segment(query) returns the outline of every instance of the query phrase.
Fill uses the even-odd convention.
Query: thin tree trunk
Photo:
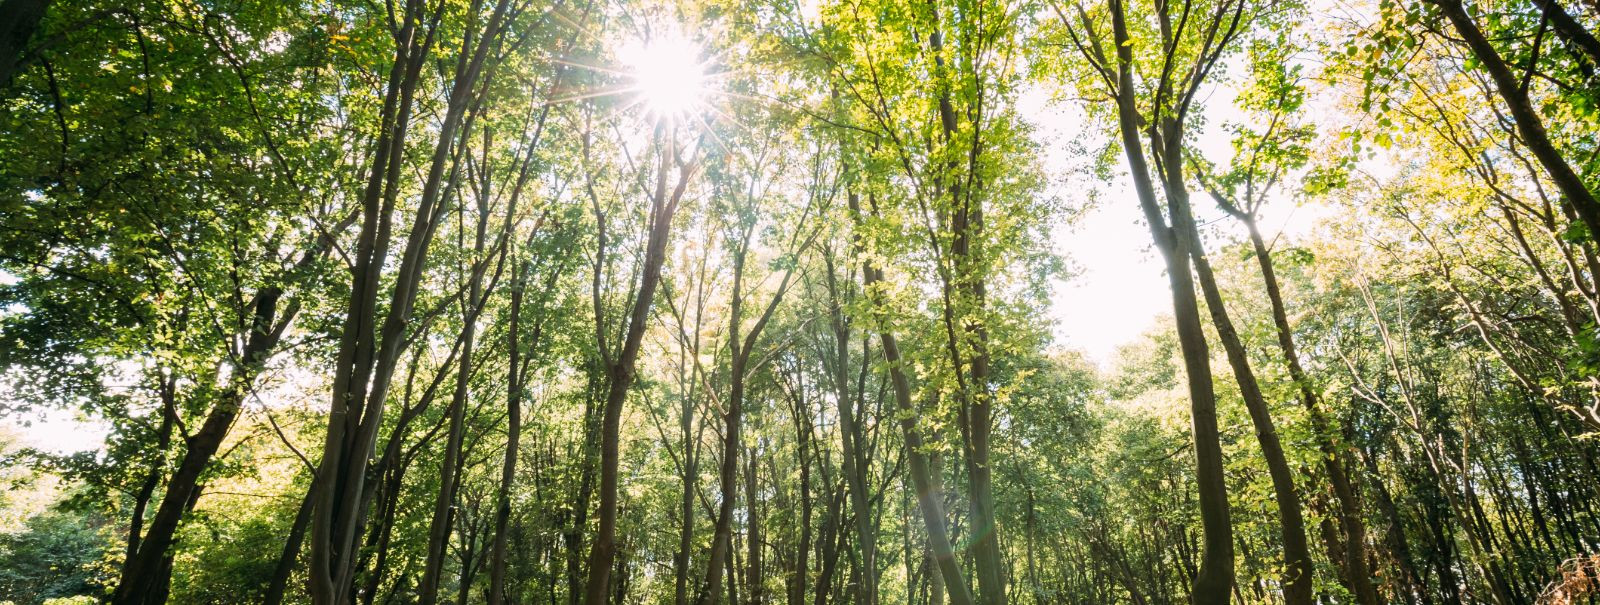
[[[772,297],[747,333],[741,334],[744,317],[744,274],[754,226],[753,222],[742,226],[742,239],[733,243],[733,282],[730,296],[728,338],[730,357],[730,382],[724,431],[723,457],[719,471],[719,483],[721,497],[701,605],[715,605],[718,601],[724,564],[732,548],[732,526],[738,469],[738,454],[743,447],[741,439],[746,376],[751,355],[759,338],[785,295],[796,265],[792,264],[786,270]],[[747,522],[752,534],[758,529],[753,492],[747,496],[749,511]],[[750,548],[752,555],[751,565],[759,565],[759,550],[752,536]],[[746,588],[753,598],[760,598],[759,581]]]
[[[794,398],[794,418],[796,434],[797,461],[799,468],[799,503],[800,507],[799,534],[789,586],[788,603],[792,605],[804,605],[809,567],[809,552],[812,547],[813,533],[811,525],[813,514],[812,474],[811,470],[812,426],[809,413],[809,403],[798,391]]]
[[[288,581],[298,560],[299,555],[310,520],[313,501],[309,489],[296,514],[278,561],[270,580],[263,601],[263,605],[279,605],[285,596]],[[317,480],[313,478],[313,483]]]
[[[927,457],[916,421],[917,412],[911,398],[911,385],[904,371],[896,337],[879,320],[875,322],[889,374],[904,436],[909,468],[936,565],[948,588],[952,605],[972,605],[974,601],[971,591],[954,553],[945,523],[944,504],[933,489]],[[863,288],[867,293],[875,315],[882,312],[881,295],[876,291],[884,280],[882,270],[875,266],[868,255],[862,254]],[[849,198],[851,216],[859,234],[862,221],[858,195],[851,191]],[[860,251],[864,243],[854,234],[856,248]]]
[[[696,440],[692,430],[694,415],[695,399],[691,396],[684,396],[680,416],[680,427],[683,436],[684,472],[680,497],[680,526],[678,547],[674,561],[675,589],[675,603],[687,603],[689,575],[688,567],[692,552],[695,513],[694,499],[697,492],[698,458]],[[698,343],[693,352],[698,355]]]
[[[226,391],[208,414],[200,430],[186,439],[186,450],[178,468],[170,479],[163,499],[136,556],[125,569],[112,600],[117,605],[136,605],[165,602],[157,593],[164,591],[170,571],[167,553],[182,518],[200,495],[200,476],[210,463],[242,408],[250,387],[270,351],[275,348],[281,332],[278,326],[278,302],[283,292],[275,286],[268,286],[255,296],[249,338]]]
[[[1198,231],[1192,230],[1187,234],[1193,245],[1191,256],[1214,326],[1222,343],[1254,428],[1274,490],[1274,498],[1279,518],[1284,561],[1283,594],[1285,602],[1291,605],[1311,605],[1314,599],[1313,582],[1313,567],[1308,546],[1300,497],[1295,487],[1292,473],[1274,424],[1269,407],[1249,363],[1247,352],[1227,312],[1223,298],[1200,242]],[[1184,222],[1192,226],[1193,218],[1188,216]],[[1177,170],[1176,166],[1168,166],[1168,170]]]
[[[1379,605],[1380,601],[1373,582],[1366,555],[1366,527],[1358,500],[1346,469],[1344,452],[1338,447],[1335,434],[1329,425],[1314,386],[1299,360],[1298,353],[1271,257],[1254,217],[1246,215],[1244,219],[1259,266],[1270,305],[1280,349],[1291,378],[1298,386],[1303,404],[1307,410],[1319,449],[1324,470],[1338,500],[1338,524],[1343,534],[1343,555],[1340,562],[1357,602],[1363,605]]]
[[[146,473],[146,478],[135,495],[135,503],[131,510],[122,573],[127,574],[131,565],[136,560],[143,535],[143,527],[148,505],[161,480],[163,471],[167,463],[177,413],[176,404],[176,374],[169,374],[160,378],[158,389],[162,405],[161,412],[162,418],[157,433],[157,441],[153,459]]]
[[[832,254],[823,256],[826,264],[830,322],[834,338],[834,359],[830,372],[835,392],[835,405],[840,421],[839,429],[842,445],[842,465],[853,511],[857,546],[861,554],[861,588],[858,593],[858,602],[862,605],[875,605],[877,598],[876,539],[872,527],[867,480],[867,461],[861,449],[861,426],[855,414],[857,399],[850,394],[849,359],[850,326],[845,319]]]
[[[435,500],[424,569],[419,588],[419,602],[423,605],[432,605],[437,599],[450,532],[449,518],[455,506],[465,432],[465,416],[474,371],[473,350],[478,318],[487,298],[483,282],[487,266],[484,257],[488,243],[487,225],[489,217],[488,205],[490,174],[486,169],[479,198],[473,253],[467,270],[469,274],[467,291],[461,305],[463,324],[461,335],[461,353],[453,396],[447,412],[449,419],[444,455],[439,472],[439,490]],[[512,228],[514,201],[502,229],[502,243]],[[486,130],[483,153],[487,154],[490,143]],[[499,264],[503,265],[505,256],[502,252]]]
[[[520,448],[522,417],[522,395],[528,364],[523,358],[523,344],[521,340],[521,318],[527,275],[531,268],[531,263],[523,268],[512,291],[507,339],[509,354],[507,382],[507,441],[502,464],[501,480],[496,496],[494,535],[491,550],[489,604],[498,605],[505,601],[505,577],[508,541],[508,528],[511,511],[510,492],[515,478]],[[543,324],[542,319],[534,327],[527,355],[531,358],[539,342]]]
[[[358,240],[352,289],[334,374],[328,429],[319,476],[319,492],[313,518],[311,593],[316,605],[343,605],[348,599],[356,554],[355,542],[364,521],[362,502],[368,467],[381,425],[391,378],[404,341],[431,243],[445,206],[441,201],[448,166],[457,164],[458,133],[470,131],[468,108],[481,92],[478,81],[491,47],[498,42],[511,0],[499,0],[474,46],[474,31],[464,33],[444,116],[438,127],[438,137],[402,255],[381,329],[377,329],[377,304],[403,162],[404,142],[415,92],[445,6],[441,4],[429,18],[420,3],[407,11],[395,37],[397,46],[372,173],[363,200],[363,224]],[[476,13],[484,0],[474,0],[468,12]],[[426,20],[429,24],[420,42],[418,28]],[[459,171],[450,169],[449,180],[453,186]]]
[[[1121,142],[1128,161],[1134,187],[1153,240],[1165,262],[1191,406],[1192,436],[1195,446],[1196,482],[1203,533],[1201,561],[1192,586],[1192,602],[1196,605],[1224,605],[1229,602],[1234,582],[1234,558],[1232,525],[1227,494],[1208,347],[1202,327],[1190,264],[1193,243],[1186,235],[1192,228],[1183,221],[1191,214],[1186,206],[1186,184],[1179,181],[1164,181],[1172,223],[1163,218],[1142,140],[1145,119],[1139,113],[1133,76],[1132,43],[1121,0],[1110,0],[1116,71],[1115,98]],[[1182,162],[1183,126],[1178,115],[1156,115],[1159,124],[1149,130],[1165,140],[1153,142],[1152,149],[1169,169]]]
[[[719,469],[719,503],[701,605],[716,605],[722,594],[723,572],[732,547],[732,526],[737,484],[738,454],[742,447],[740,439],[744,393],[745,361],[740,357],[738,344],[739,302],[738,282],[740,269],[736,266],[734,292],[730,324],[730,338],[733,343],[733,360],[730,372],[730,389],[724,421],[722,450],[723,454]]]
[[[760,605],[764,597],[763,567],[761,546],[762,534],[760,519],[759,502],[757,498],[757,478],[755,458],[756,452],[755,447],[749,447],[745,459],[745,498],[747,519],[746,538],[747,543],[746,580],[746,602],[752,605]]]
[[[965,190],[952,158],[945,177],[950,179],[947,191],[951,204],[950,222],[952,267],[942,277],[946,292],[943,311],[948,349],[957,378],[964,460],[968,476],[969,502],[974,523],[972,551],[977,580],[979,602],[989,605],[1006,605],[1005,575],[996,522],[989,455],[992,410],[989,371],[988,335],[983,316],[987,294],[983,274],[975,269],[973,257],[982,257],[973,245],[982,238],[984,228],[982,199]],[[958,127],[956,113],[948,85],[939,88],[937,103],[945,144],[953,144]],[[975,167],[981,150],[982,95],[977,103],[966,108],[965,114],[972,124],[972,139],[967,160]],[[935,78],[944,78],[943,33],[936,29],[927,37],[935,59]],[[965,185],[976,189],[979,178],[973,173]],[[963,343],[972,349],[963,360]],[[960,304],[964,312],[958,317],[954,305]],[[963,366],[968,376],[961,377]]]

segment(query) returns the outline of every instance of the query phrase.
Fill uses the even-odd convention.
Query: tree
[[[1088,11],[1078,8],[1074,20],[1059,5],[1056,11],[1091,71],[1082,78],[1096,86],[1103,85],[1115,108],[1115,120],[1141,210],[1165,262],[1189,387],[1198,484],[1205,538],[1200,568],[1194,579],[1193,603],[1227,603],[1234,580],[1233,528],[1224,481],[1208,346],[1203,332],[1190,264],[1200,251],[1185,174],[1186,119],[1198,93],[1217,64],[1228,54],[1257,9],[1244,2],[1223,2],[1204,6],[1159,4],[1148,17],[1132,21],[1123,2],[1113,0],[1106,6],[1112,35],[1108,40]],[[1155,190],[1157,176],[1165,196],[1165,209]],[[1158,51],[1135,57],[1134,46]],[[1147,33],[1152,18],[1159,29]],[[1143,88],[1134,79],[1138,67]],[[1135,26],[1145,38],[1134,38]],[[1190,14],[1197,15],[1194,24],[1187,21]],[[1158,173],[1151,174],[1152,159]]]
[[[622,407],[635,378],[635,368],[665,258],[673,219],[687,190],[699,171],[699,141],[686,148],[677,143],[678,133],[669,125],[657,124],[651,139],[655,163],[652,188],[646,192],[649,202],[644,224],[643,256],[632,300],[623,307],[622,320],[613,328],[608,322],[601,288],[611,256],[607,213],[598,194],[593,164],[585,165],[585,187],[596,223],[596,254],[593,266],[593,291],[596,350],[606,376],[606,392],[600,428],[600,480],[599,521],[588,560],[588,576],[584,591],[585,605],[605,604],[611,593],[611,574],[616,555],[616,528],[620,428]],[[585,159],[589,160],[592,129],[584,137]]]

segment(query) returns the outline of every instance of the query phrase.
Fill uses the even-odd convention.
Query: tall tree
[[[585,187],[596,222],[596,251],[593,286],[596,348],[607,378],[600,430],[600,477],[598,522],[588,560],[588,574],[583,594],[585,605],[603,605],[611,595],[611,576],[616,559],[616,535],[622,407],[636,376],[636,363],[665,260],[673,219],[688,188],[699,172],[699,142],[686,149],[677,143],[678,131],[672,124],[657,123],[652,145],[656,161],[645,224],[644,252],[632,298],[625,308],[624,319],[614,327],[607,321],[601,288],[611,256],[607,214],[598,195],[593,164],[585,166]],[[584,152],[588,159],[592,133],[585,133]],[[615,329],[621,338],[611,335]]]
[[[1060,4],[1055,9],[1092,73],[1086,80],[1103,87],[1115,109],[1114,119],[1139,204],[1155,244],[1165,262],[1188,383],[1200,505],[1204,528],[1203,555],[1193,582],[1193,603],[1229,603],[1234,581],[1233,530],[1219,438],[1209,349],[1203,329],[1191,265],[1199,250],[1184,169],[1188,113],[1216,65],[1236,48],[1234,44],[1256,8],[1245,2],[1156,4],[1146,13],[1132,13],[1121,0],[1110,0],[1101,16],[1110,19],[1110,39],[1088,11],[1079,6],[1071,18]],[[1135,56],[1134,46],[1159,49],[1154,53]],[[1159,181],[1165,204],[1155,189]]]

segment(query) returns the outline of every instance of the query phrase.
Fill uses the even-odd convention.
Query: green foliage
[[[46,511],[30,518],[20,530],[0,534],[0,559],[9,562],[0,567],[0,601],[31,605],[76,597],[92,598],[102,594],[106,580],[101,564],[110,547],[107,522],[94,513],[79,513],[64,511]]]
[[[1103,317],[1056,317],[1058,295],[1099,296],[1093,288],[1060,290],[1068,208],[1129,211],[1117,121],[1130,108],[1141,146],[1175,145],[1148,155],[1168,192],[1192,192],[1211,266],[1285,448],[1312,540],[1315,591],[1323,602],[1359,602],[1341,553],[1359,548],[1385,602],[1532,602],[1565,558],[1594,549],[1600,352],[1597,242],[1512,124],[1490,80],[1432,0],[1390,0],[1332,11],[1318,2],[1122,2],[1128,43],[1114,43],[1109,2],[851,0],[576,3],[510,0],[509,27],[489,46],[455,139],[439,142],[464,49],[481,36],[499,0],[409,3],[439,12],[400,134],[390,87],[398,4],[164,0],[55,0],[0,98],[0,416],[9,421],[70,414],[108,435],[101,447],[77,453],[5,437],[6,531],[0,535],[0,601],[103,600],[120,580],[129,534],[145,535],[164,504],[182,512],[160,589],[176,603],[257,602],[281,579],[289,602],[308,601],[310,539],[275,578],[328,437],[330,389],[375,349],[395,352],[386,393],[359,496],[353,595],[376,602],[417,600],[438,502],[449,512],[440,601],[486,602],[503,496],[507,601],[566,603],[583,590],[599,520],[607,385],[632,378],[618,420],[615,603],[668,603],[703,596],[716,525],[731,529],[730,581],[712,589],[763,602],[930,603],[937,581],[923,505],[937,499],[966,574],[995,558],[1012,603],[1175,603],[1189,599],[1201,529],[1184,355],[1171,319],[1161,319],[1100,364],[1052,339]],[[1600,183],[1600,66],[1532,0],[1466,4],[1466,12],[1518,74],[1557,151],[1592,190]],[[1241,602],[1279,603],[1284,569],[1273,482],[1235,379],[1218,370],[1214,384]],[[690,116],[655,115],[618,47],[680,33],[699,48],[706,87]],[[208,418],[225,419],[190,503],[167,497]],[[413,309],[397,313],[388,294],[361,301],[352,271],[361,253],[375,259],[379,293],[416,278]],[[1349,470],[1366,544],[1346,545],[1330,458]],[[263,359],[242,360],[262,293],[281,293]],[[652,228],[666,230],[661,290],[636,308]],[[645,325],[636,366],[613,366],[626,324]],[[1044,97],[1072,111],[1056,130],[1021,109]],[[731,516],[721,517],[720,461],[736,456]],[[1128,51],[1132,107],[1117,106],[1116,52]],[[920,456],[942,493],[919,493],[909,467]],[[451,395],[461,388],[460,452],[450,452]],[[677,178],[684,189],[670,224],[655,221]],[[419,217],[428,174],[439,168],[434,214]],[[448,455],[460,461],[455,490],[439,500]],[[1284,317],[1275,318],[1262,264],[1272,266]],[[347,336],[369,326],[373,335],[340,357]],[[1569,1],[1577,23],[1592,34],[1600,23]],[[509,439],[514,377],[521,436]],[[518,446],[510,483],[500,477],[510,445]],[[1073,140],[1045,140],[1040,132],[1074,129]],[[739,451],[722,451],[735,417]],[[736,377],[744,409],[730,413]]]

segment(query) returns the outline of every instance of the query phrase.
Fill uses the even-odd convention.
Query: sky
[[[1048,312],[1055,327],[1056,346],[1082,352],[1103,369],[1108,369],[1119,346],[1132,342],[1153,326],[1158,317],[1171,313],[1171,298],[1163,262],[1152,244],[1151,236],[1129,182],[1124,162],[1118,162],[1109,181],[1102,181],[1085,172],[1084,152],[1093,153],[1106,143],[1100,127],[1088,125],[1079,103],[1050,100],[1050,90],[1031,84],[1019,94],[1018,110],[1034,127],[1048,181],[1046,195],[1057,196],[1070,207],[1083,209],[1072,219],[1056,226],[1052,233],[1056,248],[1073,269],[1073,275],[1056,283]],[[1226,84],[1216,86],[1205,100],[1208,124],[1194,143],[1210,160],[1223,161],[1232,156],[1231,136],[1221,127],[1244,116],[1233,107],[1234,90]],[[1330,210],[1323,205],[1300,206],[1289,200],[1278,200],[1265,206],[1258,221],[1266,240],[1295,239],[1308,233]],[[1193,211],[1206,232],[1208,250],[1246,237],[1244,229],[1203,197],[1196,195]]]
[[[1055,284],[1054,297],[1049,307],[1050,319],[1055,323],[1056,345],[1083,352],[1103,369],[1108,369],[1118,347],[1132,342],[1151,327],[1159,316],[1171,314],[1170,291],[1161,258],[1151,243],[1151,237],[1132,192],[1125,185],[1117,184],[1102,190],[1099,202],[1072,224],[1060,226],[1054,231],[1059,250],[1076,270],[1075,275]],[[1261,224],[1265,239],[1294,239],[1308,232],[1329,210],[1322,206],[1293,207],[1286,202],[1263,213]],[[1195,208],[1202,221],[1220,226],[1223,236],[1207,238],[1208,249],[1214,250],[1223,244],[1245,236],[1242,229],[1227,229],[1233,221],[1212,208]]]
[[[1032,87],[1019,98],[1020,111],[1035,126],[1048,179],[1046,195],[1056,196],[1072,210],[1075,220],[1059,222],[1051,231],[1055,249],[1068,263],[1072,275],[1053,284],[1053,296],[1048,308],[1058,346],[1083,352],[1104,368],[1118,346],[1129,341],[1148,328],[1158,315],[1170,309],[1169,291],[1159,255],[1152,247],[1149,232],[1123,173],[1113,182],[1098,182],[1085,174],[1081,151],[1062,145],[1048,145],[1049,141],[1077,141],[1100,146],[1102,137],[1084,137],[1084,118],[1080,109],[1048,100],[1048,91]]]

